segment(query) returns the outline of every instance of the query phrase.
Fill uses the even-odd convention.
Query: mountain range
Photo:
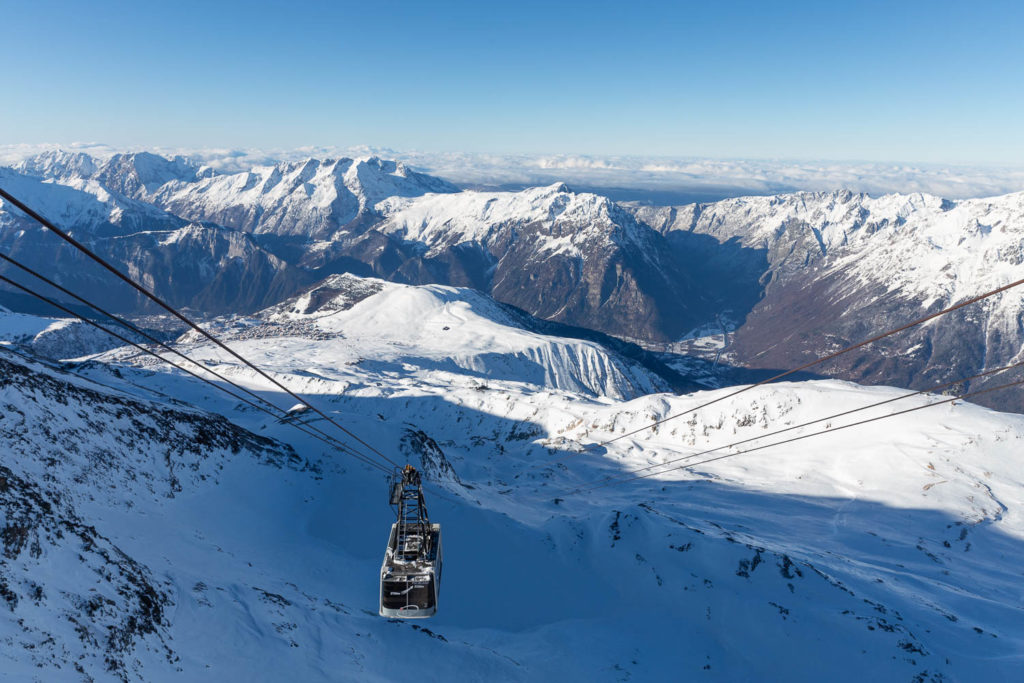
[[[955,201],[917,194],[874,197],[848,192],[802,193],[666,207],[621,203],[559,184],[511,192],[460,191],[450,183],[377,158],[286,162],[223,174],[180,157],[168,158],[145,152],[98,158],[54,149],[0,170],[2,185],[87,242],[173,304],[206,314],[252,313],[292,297],[334,274],[349,273],[403,283],[473,287],[536,318],[614,337],[661,354],[664,363],[708,385],[742,381],[756,371],[786,368],[1024,276],[1024,194]],[[967,376],[1016,360],[1024,343],[1024,297],[1012,291],[823,367],[819,374],[861,382],[921,388]],[[0,206],[0,247],[38,269],[56,271],[61,282],[131,314],[153,312],[134,293],[108,286],[105,275],[18,213]],[[1024,410],[1024,392],[1011,392],[981,399],[1003,409]],[[46,313],[10,295],[9,306]]]

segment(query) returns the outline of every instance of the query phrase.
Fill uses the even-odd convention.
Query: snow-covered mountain
[[[147,203],[114,193],[95,179],[78,177],[60,178],[61,182],[51,178],[40,178],[0,167],[0,180],[6,190],[30,206],[34,207],[65,230],[94,237],[124,236],[142,230],[166,230],[180,227],[188,222]],[[3,234],[23,230],[28,234],[35,234],[41,230],[37,223],[15,210],[11,210],[0,199],[0,224]]]
[[[606,197],[574,192],[562,184],[516,192],[464,192],[454,196],[430,195],[415,199],[391,199],[380,206],[386,217],[377,230],[416,248],[416,267],[430,271],[432,264],[443,263],[454,269],[465,282],[489,292],[497,299],[512,304],[542,318],[621,335],[628,329],[633,337],[676,337],[707,313],[707,301],[692,278],[672,257],[663,238]],[[409,274],[408,261],[399,270]]]
[[[575,192],[561,184],[512,192],[457,191],[449,183],[376,158],[290,162],[222,175],[187,160],[142,153],[97,158],[57,151],[22,161],[15,170],[3,170],[1,181],[76,234],[94,234],[93,246],[174,303],[212,314],[252,314],[297,295],[325,277],[344,272],[405,283],[472,287],[541,319],[611,335],[663,352],[669,365],[709,385],[746,380],[744,371],[787,368],[1024,275],[1024,194],[954,202],[924,195],[888,195],[876,198],[848,192],[812,193],[734,199],[676,207],[627,206],[595,194]],[[1016,290],[878,345],[869,355],[853,354],[819,370],[820,374],[858,381],[920,388],[967,376],[1016,360],[1024,343],[1024,298]],[[45,271],[56,263],[70,283],[127,311],[148,311],[134,294],[106,285],[106,274],[82,268],[76,257],[23,218],[0,207],[0,245]],[[989,404],[1024,411],[1024,391]]]
[[[253,168],[250,172],[217,175],[182,160],[141,153],[89,161],[80,154],[54,152],[21,162],[19,172],[77,188],[102,190],[122,200],[144,202],[187,220],[215,223],[227,229],[254,235],[257,246],[311,274],[308,279],[292,278],[265,299],[238,300],[219,306],[208,297],[185,297],[181,300],[202,309],[252,311],[255,304],[284,299],[318,278],[338,272],[354,272],[414,284],[437,283],[478,288],[537,317],[632,338],[674,339],[712,314],[703,290],[674,258],[663,237],[604,196],[573,192],[562,184],[516,192],[461,192],[445,181],[411,171],[402,164],[376,159],[307,160]],[[50,204],[38,197],[37,204],[45,214]],[[247,266],[267,272],[263,264]]]
[[[187,221],[148,203],[117,193],[95,178],[64,177],[58,182],[0,168],[2,186],[138,280],[175,305],[200,307],[211,312],[256,310],[291,295],[314,279],[259,246],[249,235],[215,225]],[[148,311],[144,301],[129,288],[109,283],[109,274],[82,257],[80,253],[19,212],[10,208],[0,199],[0,248],[30,267],[55,278],[66,287],[118,311]],[[1,264],[0,272],[29,284],[27,277],[7,264]]]
[[[316,383],[338,383],[332,393],[365,381],[366,375],[424,375],[441,384],[448,375],[479,378],[478,385],[484,390],[488,381],[499,380],[593,396],[632,398],[669,389],[666,380],[634,361],[589,340],[559,338],[530,330],[529,320],[476,291],[442,286],[408,286],[344,275],[330,277],[311,290],[249,318],[225,318],[212,323],[220,337],[231,340],[266,340],[254,344],[271,346],[291,357],[292,362],[315,364],[324,355],[334,357],[332,370],[315,372]],[[180,340],[193,344],[202,338],[192,331]],[[349,379],[349,366],[359,366],[359,372]]]
[[[726,245],[733,258],[720,266],[747,295],[738,298],[750,303],[724,357],[737,363],[764,368],[790,367],[948,306],[1024,278],[1024,192],[995,198],[952,201],[924,195],[888,195],[877,199],[846,192],[725,200],[714,204],[669,208],[639,208],[637,217],[664,232],[679,250],[700,242],[703,249]],[[876,345],[870,354],[853,354],[822,371],[858,381],[922,388],[1020,360],[1024,347],[1024,288],[1018,288]],[[987,398],[988,405],[1024,410],[1024,392]]]
[[[409,197],[432,193],[457,193],[457,188],[441,179],[414,172],[401,163],[372,157],[363,159],[311,159],[253,168],[249,171],[229,174],[217,174],[182,157],[168,158],[148,152],[117,154],[101,160],[82,153],[53,150],[24,160],[13,167],[20,173],[72,185],[92,184],[122,196],[149,203],[191,221],[213,222],[229,228],[252,233],[267,233],[279,236],[297,236],[308,239],[325,237],[374,211],[376,204],[390,197]]]
[[[432,194],[410,199],[391,198],[377,206],[385,218],[371,230],[355,235],[339,234],[333,240],[312,245],[301,262],[304,266],[328,271],[360,264],[379,277],[413,283],[439,282],[480,289],[537,317],[616,335],[631,329],[633,337],[683,332],[706,314],[706,301],[687,273],[669,257],[670,251],[662,236],[604,197],[572,191],[560,184],[516,192],[465,192],[450,195]]]
[[[208,177],[193,182],[177,179],[168,182],[148,195],[155,203],[175,213],[193,220],[212,221],[228,227],[254,233],[267,233],[277,236],[296,236],[305,239],[321,239],[358,220],[371,221],[376,204],[389,197],[419,196],[423,194],[456,192],[457,188],[440,179],[413,172],[400,162],[369,159],[310,160],[254,168],[249,172]]]
[[[482,295],[445,287],[410,287],[342,276],[257,316],[216,321],[230,345],[392,458],[425,469],[430,517],[444,526],[445,562],[439,615],[424,623],[389,621],[376,616],[378,571],[391,515],[380,473],[135,351],[114,350],[70,371],[0,351],[1,400],[8,406],[0,423],[0,539],[0,671],[22,679],[170,680],[403,680],[413,666],[422,680],[671,680],[679,678],[860,681],[866,669],[878,680],[1017,680],[1024,669],[1024,481],[1019,464],[1024,418],[965,404],[945,406],[648,479],[578,493],[578,488],[629,468],[647,467],[906,393],[833,381],[768,385],[600,448],[581,449],[723,396],[726,390],[687,395],[651,394],[626,400],[568,387],[566,371],[581,385],[597,371],[642,374],[602,350],[534,333]],[[189,335],[178,347],[285,408],[293,403],[226,353]],[[852,421],[938,400],[921,396],[828,423],[833,430]]]

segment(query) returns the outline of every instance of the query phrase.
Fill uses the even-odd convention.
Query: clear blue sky
[[[570,153],[1016,163],[1024,162],[1024,3],[975,1],[803,2],[459,2],[191,2],[65,2],[0,0],[0,62],[3,68],[0,144],[87,141],[133,146],[295,147],[305,145],[373,145],[404,149],[513,153]]]

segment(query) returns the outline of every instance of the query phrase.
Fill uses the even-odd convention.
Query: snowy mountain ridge
[[[772,250],[789,235],[812,238],[817,248],[808,250],[807,259],[836,271],[855,269],[862,280],[883,283],[891,293],[923,301],[925,306],[937,299],[948,301],[970,298],[1014,279],[1024,261],[1024,192],[983,199],[949,200],[924,194],[886,195],[876,198],[849,192],[830,192],[730,199],[706,205],[691,205],[674,209],[640,208],[636,214],[665,232],[680,230],[712,235],[720,241],[739,240],[746,248]]]
[[[431,253],[437,253],[443,248],[465,243],[487,244],[500,237],[501,228],[512,225],[523,227],[540,224],[547,235],[536,246],[538,254],[565,253],[578,259],[588,255],[587,243],[603,237],[642,243],[641,229],[631,217],[608,198],[589,193],[575,193],[561,182],[545,187],[533,188],[517,192],[487,192],[465,191],[455,197],[428,195],[421,198],[392,198],[378,206],[386,218],[379,230],[422,245]]]
[[[97,180],[77,177],[60,180],[44,179],[0,168],[0,181],[9,192],[68,230],[81,231],[96,235],[124,234],[141,230],[174,229],[188,222],[142,201],[137,201],[110,191]],[[39,231],[38,224],[11,210],[0,199],[0,227],[31,227],[33,232]]]
[[[404,283],[473,287],[538,318],[612,335],[667,355],[662,359],[681,372],[701,374],[710,383],[748,380],[749,372],[791,367],[948,305],[1024,277],[1024,208],[1021,194],[956,202],[919,194],[870,197],[849,192],[803,193],[668,207],[626,205],[559,184],[513,192],[459,191],[444,181],[380,159],[303,160],[221,175],[182,160],[141,153],[88,160],[77,154],[52,154],[3,173],[26,187],[43,212],[102,237],[94,244],[104,255],[147,282],[173,303],[217,314],[253,314],[303,292],[317,282],[342,271]],[[825,369],[832,377],[919,388],[1011,363],[1024,343],[1024,299],[1016,290],[878,346],[872,358],[854,354]],[[23,251],[35,268],[52,267],[54,245],[17,215],[0,209],[0,244]],[[98,278],[73,273],[84,293],[98,295]],[[132,294],[119,293],[121,308],[150,313]],[[714,343],[680,341],[701,329],[714,331]],[[1024,391],[994,406],[1024,411]],[[63,250],[56,262],[72,273],[73,255]],[[154,234],[185,228],[189,239]],[[71,185],[85,194],[64,197]],[[47,181],[24,173],[50,174]]]
[[[363,371],[390,376],[394,374],[440,376],[432,381],[443,383],[446,374],[480,378],[481,383],[496,379],[547,389],[615,399],[631,398],[668,389],[665,380],[642,366],[591,341],[564,339],[531,331],[493,299],[473,290],[439,286],[408,286],[344,275],[330,277],[310,291],[249,318],[227,318],[212,322],[218,336],[230,340],[261,339],[281,350],[288,349],[295,360],[311,355],[309,362],[325,354],[337,357],[331,372],[312,374],[322,383],[338,382],[347,387],[341,368],[352,365],[367,368]],[[203,338],[191,331],[178,341],[197,344]]]

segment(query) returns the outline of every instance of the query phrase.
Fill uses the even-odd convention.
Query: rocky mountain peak
[[[188,183],[195,181],[200,168],[198,164],[181,156],[170,158],[148,152],[137,152],[115,155],[102,165],[95,176],[104,186],[125,195],[138,198],[148,198],[168,183],[175,181]]]
[[[47,150],[20,162],[13,167],[20,172],[32,176],[61,180],[72,178],[88,178],[93,176],[96,172],[100,162],[87,153],[56,148],[51,150]]]

